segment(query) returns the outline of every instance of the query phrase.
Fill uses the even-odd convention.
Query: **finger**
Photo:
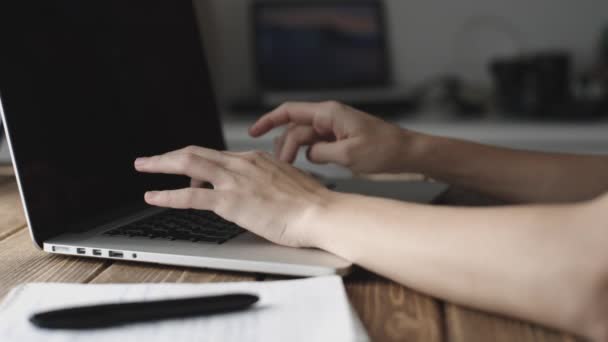
[[[162,155],[144,158],[138,158],[135,162],[135,167],[137,171],[145,173],[152,173],[171,174],[184,175],[197,180],[207,181],[216,184],[220,183],[222,178],[228,171],[217,164],[204,158],[194,154],[174,154],[171,153]]]
[[[203,189],[185,188],[185,189],[161,191],[151,191],[146,193],[144,197],[146,203],[154,206],[179,209],[215,210],[220,196],[224,196],[226,194],[215,190]]]
[[[309,145],[320,139],[312,127],[308,126],[296,126],[288,130],[283,143],[279,156],[279,160],[289,163],[293,163],[297,157],[298,152],[301,146]]]
[[[274,138],[273,143],[273,154],[277,159],[280,158],[280,153],[282,149],[284,134],[281,134],[283,135]]]
[[[221,151],[216,150],[198,146],[191,145],[184,148],[166,153],[164,154],[192,154],[197,155],[206,159],[214,162],[220,165],[224,165],[226,161],[226,155]]]
[[[205,182],[201,180],[193,179],[191,179],[190,186],[190,187],[195,188],[201,188]]]
[[[289,102],[280,106],[271,112],[264,115],[250,128],[249,132],[251,136],[258,137],[265,134],[273,129],[290,123],[294,123],[304,125],[312,125],[315,119],[315,115],[321,111],[323,107],[321,103],[299,102]]]
[[[283,132],[280,136],[274,139],[274,155],[276,159],[280,159],[281,153],[285,140],[286,137],[290,129],[295,126],[294,124],[290,124]]]
[[[308,160],[316,164],[320,164],[335,163],[347,167],[351,166],[351,162],[349,158],[349,150],[351,142],[347,140],[332,142],[320,142],[313,145],[308,149],[307,156]]]

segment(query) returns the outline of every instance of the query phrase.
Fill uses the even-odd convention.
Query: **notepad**
[[[163,284],[97,285],[40,283],[21,285],[10,292],[0,306],[0,341],[90,342],[107,341],[117,342],[142,341],[146,342],[215,341],[369,341],[368,337],[359,320],[348,301],[341,278],[332,276],[287,281],[193,284]],[[185,297],[226,294],[235,292],[255,293],[261,300],[250,310],[213,316],[130,325],[114,328],[83,331],[46,330],[35,327],[28,320],[33,313],[61,308],[85,305],[147,300],[172,299]]]

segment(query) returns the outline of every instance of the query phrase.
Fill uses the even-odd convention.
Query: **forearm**
[[[523,151],[494,147],[453,139],[437,137],[421,134],[416,134],[407,142],[412,146],[406,159],[410,162],[404,167],[450,184],[466,188],[499,198],[515,202],[564,202],[591,199],[608,190],[608,156],[588,156],[552,153],[542,153]]]
[[[604,284],[600,278],[606,273],[608,236],[605,223],[602,230],[596,229],[599,222],[589,222],[589,205],[514,207],[486,209],[440,208],[348,195],[336,195],[337,197],[316,221],[318,246],[413,288],[456,303],[519,317],[587,335],[596,327],[585,326],[597,322],[592,304],[597,301],[598,284]]]

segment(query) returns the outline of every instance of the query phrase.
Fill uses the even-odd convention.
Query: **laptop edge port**
[[[122,252],[110,251],[109,252],[109,257],[114,258],[123,258],[124,254]]]
[[[102,254],[101,250],[97,249],[94,249],[92,253],[95,256],[101,256]]]
[[[84,248],[77,248],[77,254],[86,254],[86,249]]]

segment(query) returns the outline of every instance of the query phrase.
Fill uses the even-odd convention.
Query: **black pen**
[[[143,322],[211,315],[239,311],[249,308],[259,300],[259,296],[248,294],[229,294],[231,295],[211,296],[154,301],[118,303],[69,308],[35,314],[29,319],[33,324],[41,328],[52,329],[69,329],[73,330],[103,328]]]

